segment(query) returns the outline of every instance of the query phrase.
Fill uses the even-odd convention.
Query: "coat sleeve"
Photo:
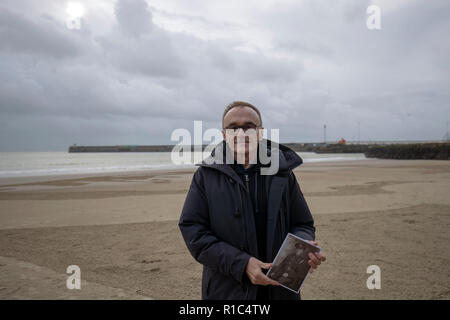
[[[294,173],[291,170],[289,179],[290,203],[290,232],[304,239],[309,240],[315,240],[315,232],[314,221],[308,206],[302,192]]]
[[[179,222],[179,227],[188,249],[195,260],[202,264],[231,277],[242,283],[245,278],[244,276],[247,263],[250,258],[249,254],[216,237],[211,230],[210,225],[208,202],[205,190],[204,179],[201,166],[194,174],[181,214]]]

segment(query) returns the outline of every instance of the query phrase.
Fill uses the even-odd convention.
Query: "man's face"
[[[228,112],[225,116],[223,126],[224,124],[224,129],[222,131],[224,139],[232,150],[234,150],[234,155],[237,162],[243,164],[246,158],[251,163],[255,163],[257,150],[258,141],[263,138],[263,129],[260,125],[260,120],[256,111],[249,107],[235,107]]]

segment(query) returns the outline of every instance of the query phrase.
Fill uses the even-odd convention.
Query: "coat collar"
[[[218,159],[216,162],[216,155],[222,154],[223,155],[222,159],[225,159],[225,154],[228,158],[226,162],[234,162],[232,153],[226,142],[223,140],[216,145],[209,156],[201,162],[195,165],[216,169],[224,173],[238,182],[242,183],[237,174],[230,164],[224,163],[220,163]],[[288,147],[282,144],[276,143],[270,140],[263,139],[260,143],[266,143],[267,147],[267,154],[269,157],[272,153],[272,149],[278,148],[279,160],[279,170],[274,174],[284,173],[295,168],[303,163],[302,158],[298,154]],[[260,166],[268,166],[271,164],[265,165]]]

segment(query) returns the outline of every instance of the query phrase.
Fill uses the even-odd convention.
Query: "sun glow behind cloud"
[[[68,2],[66,10],[66,12],[69,16],[74,17],[78,17],[76,18],[82,17],[85,13],[85,9],[83,5],[79,2]]]

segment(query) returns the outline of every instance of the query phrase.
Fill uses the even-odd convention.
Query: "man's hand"
[[[280,284],[278,282],[271,279],[264,274],[261,269],[268,269],[273,265],[270,263],[264,263],[261,261],[253,257],[251,257],[248,262],[246,268],[246,273],[252,284],[257,285],[265,285],[263,286],[270,285],[279,286]]]
[[[326,260],[326,255],[320,252],[319,252],[317,253],[309,253],[309,258],[308,263],[311,267],[309,271],[310,273],[314,272],[312,271],[317,268],[321,263],[322,262]],[[311,243],[317,246],[318,245],[317,242],[313,241],[308,241]]]

